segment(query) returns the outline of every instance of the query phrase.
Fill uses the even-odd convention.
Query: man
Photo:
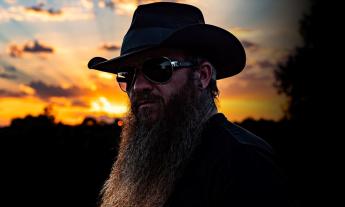
[[[205,24],[202,13],[198,8],[190,5],[164,2],[141,5],[135,11],[131,25],[123,41],[120,56],[110,60],[98,57],[93,58],[88,64],[89,68],[117,74],[117,80],[122,90],[128,94],[131,105],[121,136],[119,154],[104,188],[101,207],[119,206],[130,207],[239,206],[287,206],[286,194],[279,173],[272,160],[271,148],[261,139],[228,121],[223,114],[217,112],[215,101],[218,94],[216,80],[232,76],[240,72],[245,67],[245,52],[240,42],[230,33],[218,27]]]

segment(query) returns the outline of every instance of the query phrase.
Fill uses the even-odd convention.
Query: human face
[[[153,82],[147,79],[142,72],[140,68],[140,64],[148,58],[165,56],[171,59],[183,61],[186,56],[184,52],[176,50],[160,49],[146,54],[139,57],[136,59],[130,61],[139,63],[137,69],[135,77],[133,81],[131,89],[127,92],[129,96],[133,110],[136,115],[141,116],[152,121],[156,121],[162,114],[163,110],[170,100],[172,96],[176,94],[186,83],[188,80],[188,75],[191,69],[189,68],[183,68],[178,70],[174,70],[170,80],[167,82],[162,84]]]

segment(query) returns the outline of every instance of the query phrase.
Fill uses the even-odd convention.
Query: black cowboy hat
[[[88,68],[117,74],[117,69],[129,58],[155,48],[173,48],[187,50],[206,58],[215,66],[217,73],[217,80],[235,75],[242,71],[245,65],[246,59],[244,48],[236,37],[229,32],[221,28],[211,25],[205,24],[202,12],[197,8],[193,6],[185,4],[164,2],[139,5],[134,13],[131,25],[124,38],[121,49],[120,56],[109,60],[99,57],[95,57],[90,60],[88,64]]]

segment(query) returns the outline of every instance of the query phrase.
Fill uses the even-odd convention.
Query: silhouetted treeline
[[[101,189],[108,176],[117,153],[119,140],[119,136],[121,129],[118,125],[116,119],[113,124],[99,123],[96,119],[90,118],[86,118],[83,123],[77,126],[70,126],[59,123],[54,123],[54,117],[47,113],[37,116],[27,116],[21,119],[14,119],[9,127],[0,128],[0,137],[2,151],[6,161],[4,167],[5,177],[4,175],[6,197],[16,202],[16,205],[24,205],[32,204],[40,206],[88,206],[96,207]],[[288,123],[263,120],[258,120],[248,119],[239,124],[267,140],[270,143],[276,148],[279,159],[289,160],[291,157],[284,157],[289,149],[286,149],[286,145],[282,141],[286,139],[281,136],[282,131],[287,131]],[[288,170],[283,167],[284,171]]]
[[[289,102],[285,115],[285,119],[289,124],[288,137],[283,130],[279,139],[284,138],[278,142],[284,143],[284,147],[287,151],[283,153],[285,158],[283,163],[288,171],[291,182],[294,184],[294,190],[298,197],[299,202],[301,206],[333,206],[334,199],[327,198],[326,194],[331,194],[330,178],[335,176],[331,171],[330,164],[335,161],[331,154],[335,151],[338,140],[340,130],[339,125],[336,120],[343,117],[336,118],[340,115],[340,110],[335,103],[339,95],[337,92],[340,88],[336,71],[340,68],[339,60],[336,48],[338,44],[333,35],[337,29],[333,26],[337,20],[335,17],[337,4],[331,2],[315,0],[311,0],[310,12],[306,12],[300,23],[300,33],[303,40],[303,44],[295,49],[295,51],[275,69],[276,83],[276,87],[280,93],[285,95],[289,98]],[[326,29],[326,25],[332,25],[330,30]]]
[[[102,186],[110,171],[113,162],[116,156],[118,146],[120,129],[115,121],[113,124],[98,123],[94,118],[86,118],[82,124],[78,126],[71,126],[54,123],[54,117],[46,114],[35,117],[33,116],[28,116],[22,119],[14,119],[9,127],[0,128],[0,142],[2,157],[6,159],[2,168],[3,179],[2,187],[5,194],[4,198],[15,203],[7,206],[96,206],[97,200]]]

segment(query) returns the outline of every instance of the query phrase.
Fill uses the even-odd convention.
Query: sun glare
[[[120,105],[109,102],[107,98],[103,97],[99,97],[99,98],[91,103],[92,111],[97,112],[105,112],[109,114],[110,114],[122,115],[128,111],[127,107],[123,105]]]
[[[118,14],[121,15],[128,15],[132,14],[137,7],[137,3],[135,2],[122,2],[124,3],[120,3],[116,6],[118,6],[117,11]]]
[[[113,74],[102,72],[101,72],[97,75],[101,78],[102,78],[110,80],[115,79]]]
[[[20,91],[24,92],[26,94],[30,95],[34,95],[35,94],[35,90],[32,88],[23,84],[20,84],[19,87]]]

